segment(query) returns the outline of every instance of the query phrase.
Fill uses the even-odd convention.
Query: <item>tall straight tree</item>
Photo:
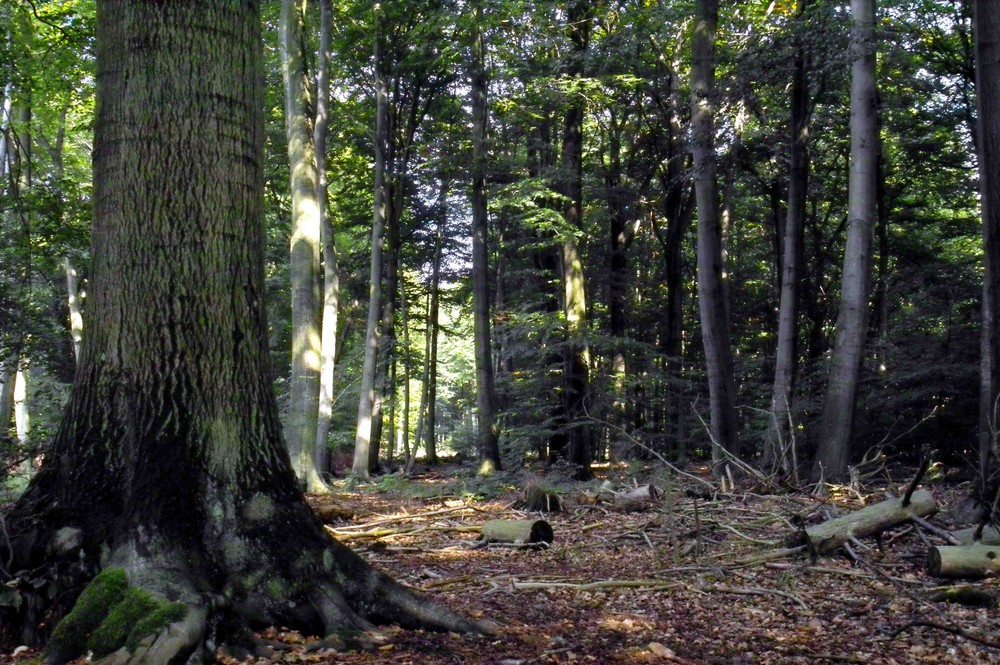
[[[993,0],[975,0],[973,4],[974,16],[979,171],[985,257],[985,279],[982,318],[983,322],[983,368],[981,406],[984,413],[980,415],[981,432],[979,461],[981,476],[984,480],[996,474],[998,461],[997,436],[998,410],[997,406],[1000,393],[1000,4]]]
[[[822,421],[821,435],[813,477],[840,478],[847,472],[855,414],[856,399],[869,315],[873,234],[876,212],[878,134],[877,93],[875,73],[875,0],[851,0],[852,29],[851,36],[851,141],[848,192],[848,228],[842,275],[841,297]]]
[[[486,180],[486,149],[488,118],[487,94],[488,90],[485,60],[485,45],[481,27],[483,10],[480,4],[475,10],[472,19],[472,59],[471,86],[473,135],[472,140],[472,266],[475,350],[478,419],[477,446],[482,472],[488,473],[501,468],[497,423],[491,336],[488,253],[488,218]]]
[[[292,201],[292,227],[290,245],[290,275],[292,299],[292,349],[289,408],[286,426],[286,437],[295,473],[308,492],[326,491],[326,486],[315,466],[320,378],[319,281],[321,248],[320,215],[317,192],[317,168],[314,142],[310,88],[305,53],[305,0],[282,0],[280,19],[282,72],[285,92],[285,115]]]
[[[0,632],[24,626],[29,639],[40,624],[50,622],[51,597],[63,606],[97,571],[101,612],[125,602],[129,612],[147,604],[127,601],[142,590],[151,595],[162,622],[151,622],[148,608],[120,625],[113,610],[101,629],[102,615],[72,613],[58,624],[47,648],[46,662],[59,664],[83,654],[89,633],[137,630],[136,639],[116,662],[149,665],[205,660],[207,645],[251,640],[250,625],[288,625],[312,634],[368,628],[376,620],[462,631],[475,627],[444,609],[436,608],[369,567],[361,558],[331,538],[302,498],[282,436],[269,368],[264,299],[262,25],[256,2],[102,0],[97,3],[97,114],[95,123],[92,270],[88,325],[70,402],[41,469],[5,519],[5,537],[0,543],[0,581],[10,581],[7,571],[31,569],[58,587],[38,591],[19,608],[0,607]]]
[[[692,45],[692,153],[698,229],[697,244],[697,267],[699,308],[709,384],[711,433],[713,440],[712,457],[715,473],[723,473],[728,453],[739,455],[739,443],[736,418],[734,365],[729,328],[729,313],[723,256],[722,233],[714,151],[715,116],[716,112],[714,87],[716,38],[718,19],[718,0],[697,0]]]
[[[780,468],[784,473],[794,472],[795,459],[790,418],[798,353],[799,286],[801,279],[804,226],[809,173],[809,114],[808,61],[805,43],[799,28],[790,96],[790,126],[788,198],[781,259],[781,283],[777,345],[775,360],[775,376],[772,389],[771,421],[768,428],[768,438],[764,450],[764,465],[768,468]],[[797,20],[802,22],[808,0],[797,0]]]
[[[333,224],[329,210],[326,164],[327,139],[329,118],[330,78],[330,55],[332,32],[332,0],[320,0],[320,37],[318,49],[316,118],[314,131],[317,171],[317,200],[322,250],[323,276],[321,326],[321,369],[318,408],[318,421],[316,433],[315,465],[320,475],[330,471],[330,454],[327,440],[330,429],[333,405],[335,359],[337,355],[337,335],[340,293],[338,262]]]
[[[592,428],[587,421],[586,403],[589,393],[590,350],[586,339],[587,313],[583,258],[577,240],[582,224],[583,188],[583,123],[585,112],[585,96],[575,87],[579,85],[589,44],[594,10],[590,0],[570,0],[567,8],[568,32],[572,46],[566,67],[570,88],[570,100],[564,116],[562,155],[559,190],[566,200],[564,214],[566,227],[561,237],[560,260],[563,311],[566,321],[566,344],[563,356],[563,390],[568,430],[565,457],[576,468],[575,475],[581,479],[591,478]]]
[[[382,282],[384,234],[386,219],[386,197],[385,178],[389,125],[389,107],[388,92],[384,62],[384,14],[380,7],[376,12],[376,28],[374,52],[374,65],[376,92],[376,113],[373,224],[372,228],[369,291],[369,302],[364,343],[364,353],[352,469],[354,475],[364,478],[368,478],[373,470],[372,439],[376,376],[379,346],[379,325],[382,306]]]

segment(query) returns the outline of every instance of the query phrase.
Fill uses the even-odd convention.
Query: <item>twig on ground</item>
[[[965,630],[960,628],[928,620],[914,620],[905,624],[894,632],[891,637],[893,639],[912,628],[922,626],[936,629],[951,633],[995,649],[1000,649],[1000,642],[980,637]]]

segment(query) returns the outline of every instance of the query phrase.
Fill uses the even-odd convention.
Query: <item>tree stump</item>
[[[840,517],[810,527],[805,530],[806,544],[813,555],[827,554],[836,550],[851,539],[871,536],[908,521],[914,516],[921,517],[934,513],[937,509],[936,501],[928,490],[918,490],[912,494],[910,504],[904,507],[902,498],[893,498]]]

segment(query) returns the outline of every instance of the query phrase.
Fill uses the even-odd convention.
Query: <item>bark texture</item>
[[[875,68],[875,0],[852,0],[851,9],[853,24],[851,42],[852,67],[851,76],[851,149],[848,191],[848,232],[843,265],[840,304],[823,415],[821,436],[813,476],[834,479],[842,478],[847,471],[855,413],[856,398],[869,316],[873,233],[876,210],[878,131]]]
[[[262,137],[262,80],[259,9],[254,1],[164,3],[107,0],[97,3],[97,110],[94,163],[95,204],[89,321],[71,399],[45,464],[5,521],[10,540],[0,546],[0,560],[52,582],[64,603],[102,568],[122,568],[129,584],[159,599],[182,603],[185,616],[156,631],[152,641],[122,655],[122,662],[153,664],[184,661],[210,637],[215,644],[248,637],[247,629],[268,624],[294,626],[313,634],[368,627],[374,621],[398,621],[405,625],[467,630],[475,627],[446,610],[440,611],[369,567],[364,561],[328,536],[301,496],[283,440],[270,379],[263,300]],[[18,616],[0,616],[3,638],[22,640],[42,637],[34,633],[51,603],[23,579],[4,579],[30,598]],[[48,662],[64,662],[67,652],[53,648]]]

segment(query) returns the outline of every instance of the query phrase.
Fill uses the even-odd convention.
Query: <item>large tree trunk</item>
[[[995,3],[987,0],[974,0],[974,10],[979,170],[986,271],[983,304],[983,368],[980,427],[984,430],[980,437],[979,465],[982,479],[992,478],[995,484],[998,465],[997,435],[1000,410],[997,406],[1000,389],[1000,17]]]
[[[317,169],[317,201],[320,219],[323,271],[323,289],[321,323],[321,364],[315,458],[315,466],[321,476],[330,472],[330,454],[328,436],[331,424],[334,396],[334,373],[337,354],[337,334],[340,290],[338,265],[334,230],[328,204],[328,187],[326,167],[327,132],[329,117],[330,48],[332,31],[332,0],[320,0],[321,21],[317,81],[317,107],[314,134]]]
[[[289,406],[286,425],[286,436],[295,474],[308,491],[327,491],[326,486],[315,467],[320,372],[319,321],[320,216],[317,200],[317,168],[311,116],[312,111],[305,51],[305,3],[300,0],[282,0],[280,17],[282,70],[285,92],[285,113],[288,154],[291,174],[292,224],[290,247],[290,275],[292,299],[292,350]]]
[[[588,480],[591,476],[592,428],[587,419],[587,402],[589,395],[589,376],[590,352],[586,337],[587,314],[583,260],[576,238],[582,226],[583,187],[582,182],[583,122],[586,103],[582,95],[575,94],[565,114],[563,140],[560,189],[567,201],[564,213],[566,228],[561,243],[560,266],[563,291],[562,298],[567,338],[563,356],[563,388],[568,431],[565,457],[575,468],[575,477]],[[568,12],[569,36],[574,45],[568,66],[571,76],[579,77],[582,73],[582,60],[588,48],[593,9],[588,1],[571,3]]]
[[[471,90],[473,119],[473,178],[471,194],[472,232],[472,272],[478,420],[477,447],[482,472],[488,473],[501,468],[498,431],[496,417],[494,378],[492,356],[488,254],[488,230],[486,181],[487,89],[483,35],[480,26],[482,11],[480,6],[473,21]]]
[[[376,370],[379,346],[379,325],[381,310],[384,232],[386,217],[386,194],[385,187],[386,151],[388,143],[388,94],[384,68],[383,13],[378,11],[374,55],[377,96],[375,146],[374,185],[374,206],[371,249],[371,263],[369,283],[369,304],[364,342],[365,346],[360,389],[360,395],[352,469],[354,475],[367,479],[371,472],[371,459],[373,419],[375,396]]]
[[[877,120],[875,66],[875,0],[852,0],[851,7],[853,25],[851,42],[852,64],[851,89],[851,153],[848,192],[848,233],[845,251],[840,306],[823,415],[821,437],[813,476],[838,480],[847,470],[855,413],[855,405],[867,330],[871,281],[872,239],[876,209],[878,126]]]
[[[791,90],[791,136],[787,211],[780,259],[781,281],[775,372],[772,394],[771,419],[763,459],[764,467],[770,469],[779,468],[785,473],[794,473],[797,459],[790,418],[794,389],[798,350],[799,289],[801,278],[805,216],[809,174],[809,112],[808,65],[805,45],[800,43],[796,49],[794,74]],[[797,9],[800,21],[808,0],[799,0]]]
[[[7,537],[0,546],[1,580],[29,597],[16,617],[5,607],[0,626],[5,638],[27,638],[47,617],[52,596],[7,573],[24,569],[52,582],[62,604],[101,568],[120,568],[130,584],[152,594],[159,604],[178,601],[182,615],[134,650],[129,662],[156,665],[184,661],[210,637],[215,644],[248,637],[247,628],[268,624],[296,627],[310,634],[368,627],[373,620],[458,630],[474,628],[454,614],[437,609],[370,568],[362,559],[330,538],[302,498],[282,436],[269,373],[263,278],[261,24],[256,2],[156,3],[118,0],[97,3],[97,110],[94,159],[93,278],[88,326],[72,396],[44,466],[5,520]],[[50,642],[48,662],[64,662],[84,650],[86,634]],[[64,621],[84,621],[75,611]]]
[[[692,92],[692,150],[698,226],[697,261],[699,306],[709,385],[713,467],[716,473],[722,473],[728,454],[740,455],[736,417],[734,365],[729,329],[729,310],[726,295],[721,227],[714,150],[714,132],[715,98],[714,83],[716,34],[718,19],[718,0],[697,0],[693,41]]]

